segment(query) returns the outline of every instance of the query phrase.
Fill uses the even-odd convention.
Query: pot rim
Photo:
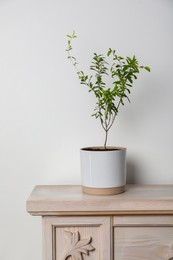
[[[89,146],[91,147],[86,147],[80,148],[80,151],[89,152],[107,152],[111,151],[109,152],[116,151],[127,150],[127,149],[126,147],[114,146],[109,146],[105,147],[107,148],[105,151],[104,146]]]

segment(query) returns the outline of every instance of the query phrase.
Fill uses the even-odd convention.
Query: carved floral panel
[[[55,245],[54,249],[55,253],[55,260],[86,260],[90,259],[93,260],[98,259],[100,254],[101,254],[102,249],[102,245],[101,243],[99,233],[101,236],[102,232],[100,232],[100,228],[101,227],[93,225],[95,226],[69,226],[61,227],[59,226],[55,228]]]
[[[45,247],[44,254],[44,260],[98,260],[111,260],[110,253],[110,217],[104,216],[80,216],[74,216],[65,217],[67,216],[49,217],[51,216],[43,218],[44,230],[44,243]]]
[[[96,249],[92,246],[91,241],[92,243],[92,237],[85,238],[81,238],[79,231],[72,232],[67,230],[65,230],[66,234],[69,235],[69,240],[70,242],[68,247],[66,251],[64,256],[63,256],[62,260],[68,260],[68,259],[71,255],[71,259],[74,260],[83,260],[83,255],[89,255],[89,253]]]

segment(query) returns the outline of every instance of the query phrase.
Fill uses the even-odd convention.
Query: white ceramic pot
[[[80,150],[81,166],[82,187],[84,193],[99,195],[108,195],[121,193],[125,191],[126,177],[126,148],[122,147],[108,147],[108,150],[104,150],[97,147],[90,147],[88,148],[83,148]]]

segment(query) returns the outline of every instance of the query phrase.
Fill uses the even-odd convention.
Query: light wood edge
[[[173,227],[173,224],[114,224],[113,226],[114,228],[119,227]]]
[[[110,216],[110,228],[111,226],[110,231],[110,242],[111,240],[110,245],[111,249],[110,256],[110,260],[114,260],[114,225],[113,227],[114,221],[114,217],[112,216]]]
[[[106,211],[108,212],[102,211],[91,211],[87,212],[87,211],[80,212],[76,211],[72,212],[73,211],[67,212],[63,211],[59,212],[55,211],[49,212],[45,211],[47,212],[42,211],[42,212],[39,211],[38,213],[34,211],[35,212],[29,211],[30,215],[35,216],[100,216],[98,215],[106,216],[127,215],[173,215],[173,210],[169,211],[166,210],[162,211],[155,211],[149,210],[139,211],[135,211],[131,210],[133,211]]]
[[[106,195],[104,196],[110,195],[114,195],[119,194],[125,192],[125,185],[117,187],[103,188],[94,188],[90,187],[82,186],[82,189],[83,193],[94,195]]]

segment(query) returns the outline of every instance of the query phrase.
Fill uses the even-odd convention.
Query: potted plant
[[[83,71],[78,68],[78,64],[76,59],[72,54],[72,41],[77,37],[73,31],[72,35],[67,35],[68,39],[67,53],[68,57],[75,69],[81,84],[87,86],[89,91],[95,95],[96,99],[96,105],[92,116],[100,120],[101,125],[105,133],[104,143],[103,146],[97,147],[85,147],[80,150],[81,162],[81,171],[83,192],[90,194],[104,195],[117,194],[125,191],[126,177],[126,148],[123,147],[107,146],[108,134],[117,116],[121,105],[124,105],[127,99],[130,103],[129,95],[134,82],[137,78],[137,74],[143,69],[150,71],[149,66],[140,66],[135,56],[123,58],[117,54],[115,50],[110,48],[107,52],[106,57],[102,54],[94,53],[90,68],[91,72],[94,72],[90,75],[86,75]]]

